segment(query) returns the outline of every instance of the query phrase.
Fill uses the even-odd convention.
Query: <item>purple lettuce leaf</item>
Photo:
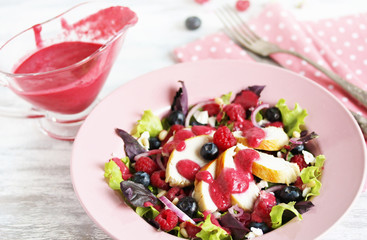
[[[304,144],[311,140],[319,137],[319,135],[314,132],[311,132],[311,133],[304,136],[296,140],[302,142]]]
[[[314,204],[310,201],[299,201],[301,202],[297,202],[294,206],[299,213],[302,214],[310,210],[310,208],[314,207]]]
[[[146,202],[150,202],[154,205],[158,204],[158,200],[155,195],[146,188],[141,184],[130,181],[121,181],[120,186],[121,190],[125,198],[129,204],[135,207],[144,207],[144,203]]]
[[[172,103],[171,107],[171,111],[181,111],[186,117],[186,115],[188,111],[188,96],[187,91],[185,85],[183,81],[179,81],[182,85],[182,87],[177,91]]]
[[[121,129],[116,128],[115,131],[118,136],[123,140],[124,144],[124,148],[126,156],[129,157],[130,161],[134,162],[134,157],[139,154],[142,153],[146,152],[146,149],[141,146],[135,138],[125,131]]]
[[[246,89],[244,90],[248,90],[254,92],[259,98],[261,94],[261,93],[265,87],[265,85],[252,85],[254,86],[250,86]]]
[[[219,219],[219,221],[220,225],[224,227],[229,229],[231,232],[232,236],[234,240],[239,240],[244,239],[245,235],[250,231],[248,228],[244,227],[242,223],[235,218],[235,217],[228,213],[224,215]]]
[[[319,137],[319,135],[314,132],[309,133],[309,135],[306,131],[300,138],[294,138],[290,139],[291,145],[289,151],[290,151],[295,148],[299,145],[303,145],[310,141],[311,140]]]

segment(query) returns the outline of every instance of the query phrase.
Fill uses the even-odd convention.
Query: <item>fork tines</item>
[[[252,31],[248,25],[242,20],[238,14],[234,9],[227,5],[221,9],[216,10],[216,14],[221,22],[223,23],[225,31],[235,40],[246,47],[247,47],[257,40],[261,39],[256,33]]]

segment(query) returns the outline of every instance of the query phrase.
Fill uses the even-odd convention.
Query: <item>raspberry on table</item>
[[[148,173],[150,175],[155,171],[159,169],[159,168],[155,161],[148,157],[142,157],[138,159],[135,164],[135,169],[138,173],[140,171]]]
[[[219,148],[219,150],[223,151],[237,144],[237,140],[236,139],[233,135],[229,128],[225,126],[220,126],[214,134],[213,139],[214,144]]]
[[[301,169],[308,167],[307,163],[306,163],[302,154],[296,154],[298,155],[294,155],[291,159],[290,162],[295,163],[299,166],[301,172],[303,170]]]
[[[239,0],[235,3],[237,4],[235,5],[237,10],[239,11],[243,11],[247,10],[250,5],[250,2],[247,0]]]
[[[195,0],[195,2],[199,4],[203,4],[209,1],[210,0]]]
[[[151,178],[151,185],[158,188],[165,190],[168,190],[169,188],[168,182],[167,184],[165,181],[165,171],[163,170],[159,170],[161,171],[156,171],[152,173]]]
[[[178,218],[176,214],[171,210],[169,209],[164,209],[160,214],[156,216],[154,220],[159,224],[161,230],[166,231],[171,231],[178,223]]]

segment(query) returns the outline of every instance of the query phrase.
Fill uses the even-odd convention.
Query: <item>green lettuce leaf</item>
[[[231,236],[223,229],[213,224],[210,219],[210,213],[206,218],[205,220],[200,226],[202,230],[198,233],[195,235],[203,240],[230,240],[231,238]]]
[[[148,219],[153,219],[157,216],[159,215],[159,211],[154,208],[155,207],[150,206],[148,207],[136,207],[136,212],[139,216],[144,217]]]
[[[105,170],[104,176],[107,180],[110,187],[115,190],[120,190],[120,185],[121,181],[123,181],[122,175],[119,167],[114,161],[110,161],[106,163],[105,162],[105,166],[104,170]]]
[[[315,166],[318,167],[319,167],[320,171],[321,171],[325,161],[326,157],[323,155],[318,155],[315,159]]]
[[[176,226],[176,227],[172,229],[169,233],[174,235],[178,237],[184,238],[182,234],[181,233],[181,228],[178,226]]]
[[[143,114],[141,120],[138,120],[138,123],[132,131],[132,136],[138,138],[143,132],[148,131],[151,137],[156,137],[163,129],[163,127],[159,117],[154,115],[152,111],[150,110],[145,110]]]
[[[311,196],[316,196],[320,194],[320,190],[322,185],[320,181],[317,179],[321,176],[322,170],[322,169],[325,159],[326,159],[324,155],[318,155],[315,160],[315,166],[310,166],[302,170],[300,176],[302,180],[302,182],[312,189],[310,191],[305,197],[305,201],[306,200]]]
[[[296,202],[289,202],[288,204],[282,203],[272,207],[272,209],[270,213],[270,215],[272,223],[272,228],[277,229],[275,228],[279,228],[282,224],[282,217],[285,210],[288,210],[292,212],[297,216],[299,220],[302,220],[302,215],[296,210],[294,206]]]
[[[228,92],[230,93],[224,94],[222,95],[221,98],[222,99],[224,104],[229,104],[230,103],[230,99],[232,95],[232,92]]]
[[[129,157],[124,157],[120,159],[122,160],[121,161],[130,169],[130,161]]]
[[[287,133],[290,138],[292,136],[294,131],[301,132],[300,125],[301,125],[305,124],[304,120],[307,115],[308,115],[306,110],[301,108],[299,104],[297,102],[295,105],[294,109],[290,110],[286,104],[284,99],[280,99],[276,105],[275,106],[279,109],[281,113],[284,126]]]

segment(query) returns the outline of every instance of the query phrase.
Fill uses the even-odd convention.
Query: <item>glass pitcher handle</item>
[[[0,116],[12,117],[27,118],[38,118],[45,117],[45,114],[42,112],[36,109],[31,107],[27,109],[27,108],[22,109],[18,109],[11,107],[0,106]],[[8,85],[6,81],[0,78],[0,86],[3,87],[7,87]]]

